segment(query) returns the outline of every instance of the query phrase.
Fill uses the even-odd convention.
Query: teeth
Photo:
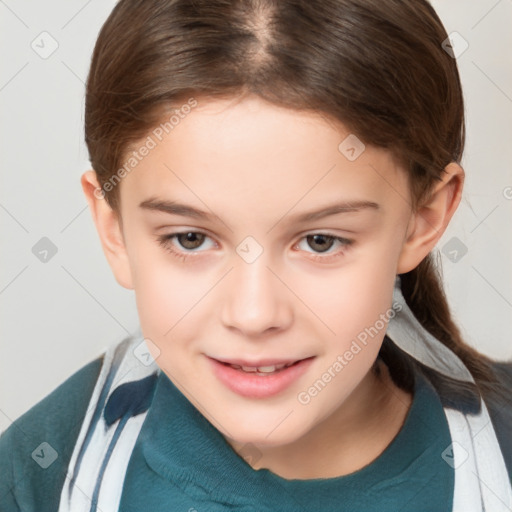
[[[257,367],[242,366],[234,364],[229,365],[236,369],[240,369],[246,372],[253,373],[263,373],[265,374],[272,373],[285,367],[288,367],[294,364],[294,362],[290,362],[292,363],[285,364]]]
[[[259,367],[257,368],[258,372],[263,373],[271,373],[275,371],[276,371],[277,366],[262,366],[264,367]],[[280,366],[283,367],[284,367],[284,365]]]

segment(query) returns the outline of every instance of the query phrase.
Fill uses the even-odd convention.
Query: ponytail
[[[469,411],[477,411],[479,402],[477,390],[485,396],[491,396],[500,403],[506,403],[510,398],[510,391],[502,384],[493,368],[493,360],[467,344],[463,339],[459,329],[452,317],[443,287],[439,261],[435,264],[432,252],[415,269],[400,275],[403,295],[409,307],[422,326],[461,359],[472,375],[478,389],[476,390],[473,384],[460,382],[441,375],[417,361],[412,361],[396,346],[391,347],[388,338],[384,343],[379,355],[388,364],[392,377],[396,384],[407,389],[411,389],[411,364],[418,366],[423,373],[445,390],[445,405],[461,408],[460,395],[464,396],[462,407]]]

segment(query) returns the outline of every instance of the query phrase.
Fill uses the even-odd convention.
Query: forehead
[[[159,131],[152,130],[144,141],[152,140],[151,148],[144,157],[137,161],[136,172],[130,172],[122,188],[126,189],[125,194],[144,200],[151,197],[186,196],[198,205],[198,199],[237,206],[254,207],[264,201],[268,209],[275,204],[291,207],[298,202],[317,203],[326,197],[326,202],[335,199],[377,201],[390,194],[396,196],[403,183],[405,173],[398,172],[396,163],[387,151],[363,144],[340,122],[336,122],[319,113],[290,110],[266,102],[256,97],[242,99],[198,99],[197,104],[171,128],[163,122]]]

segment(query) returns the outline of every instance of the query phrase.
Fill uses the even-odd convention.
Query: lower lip
[[[213,370],[218,379],[231,390],[236,393],[245,397],[254,398],[266,398],[277,394],[283,391],[306,372],[315,357],[313,357],[303,360],[289,367],[283,369],[277,372],[266,375],[260,375],[256,373],[245,372],[224,364],[212,358],[208,358],[213,366]]]

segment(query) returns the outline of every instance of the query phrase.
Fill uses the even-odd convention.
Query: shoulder
[[[88,403],[102,366],[103,355],[82,367],[49,394],[16,420],[0,435],[0,472],[3,476],[0,485],[0,501],[6,508],[1,510],[57,510],[60,497],[60,491],[66,475],[68,463],[81,427]]]
[[[510,433],[512,432],[512,361],[496,361],[491,364],[498,379],[506,389],[506,395],[505,402],[502,398],[497,400],[494,396],[484,395],[484,399],[487,398],[486,403],[498,440],[504,456],[511,482],[512,482],[512,437]]]

